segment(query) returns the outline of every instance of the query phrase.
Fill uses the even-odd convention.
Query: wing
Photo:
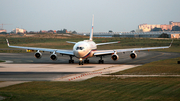
[[[72,50],[68,50],[56,49],[42,48],[35,47],[31,47],[17,46],[13,46],[9,45],[9,43],[8,39],[6,39],[8,46],[9,47],[14,48],[18,48],[22,49],[31,50],[43,51],[50,52],[54,52],[66,55],[72,55],[73,57],[74,54]]]
[[[170,48],[173,42],[173,39],[171,43],[169,46],[158,47],[154,47],[140,48],[133,48],[125,49],[121,49],[107,50],[102,50],[94,51],[94,55],[96,56],[101,55],[107,55],[112,54],[116,52],[116,53],[127,52],[135,51],[148,50],[157,49],[161,49]]]

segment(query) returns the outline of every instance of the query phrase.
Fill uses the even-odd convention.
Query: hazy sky
[[[75,30],[78,32],[90,32],[91,24],[92,14],[94,14],[94,32],[106,32],[112,29],[114,32],[129,31],[137,29],[139,24],[147,23],[148,24],[169,24],[169,20],[170,21],[180,22],[180,0],[0,0],[0,24],[13,24],[11,25],[4,25],[3,29],[6,29],[9,33],[13,29],[17,27],[26,29],[28,31],[51,30],[49,29],[55,30],[59,30],[65,28],[69,30]]]

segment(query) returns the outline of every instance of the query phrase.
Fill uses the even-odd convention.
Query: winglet
[[[8,47],[9,45],[10,47],[8,39],[6,39]]]
[[[94,20],[94,16],[93,14],[92,23],[92,27],[90,35],[90,39],[88,40],[93,40],[93,32]]]
[[[173,40],[172,40],[169,46],[170,48],[172,46]]]

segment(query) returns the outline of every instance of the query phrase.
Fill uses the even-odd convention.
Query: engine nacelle
[[[116,54],[113,54],[111,57],[112,60],[117,61],[119,58],[120,57]]]
[[[37,52],[33,55],[38,59],[40,59],[42,56],[43,55],[39,52]]]
[[[138,56],[137,55],[135,52],[132,52],[130,55],[131,58],[134,59]]]
[[[50,57],[51,60],[56,61],[57,59],[57,55],[55,54],[51,54]]]

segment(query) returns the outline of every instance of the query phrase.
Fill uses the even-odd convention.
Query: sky
[[[4,25],[2,29],[6,29],[9,32],[16,28],[23,28],[29,31],[52,30],[60,30],[65,28],[69,31],[86,32],[90,32],[91,28],[91,23],[93,13],[94,15],[94,32],[108,32],[110,29],[114,32],[127,32],[138,29],[138,25],[143,23],[152,24],[169,24],[169,21],[180,22],[180,10],[179,3],[180,5],[180,0],[0,0],[0,24],[6,24],[10,25]],[[0,29],[2,26],[0,25]]]

